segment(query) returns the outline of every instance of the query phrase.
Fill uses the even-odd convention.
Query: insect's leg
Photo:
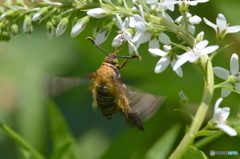
[[[119,70],[125,67],[128,60],[128,57],[122,64],[117,66],[118,71]]]

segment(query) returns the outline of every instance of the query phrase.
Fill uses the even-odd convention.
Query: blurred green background
[[[190,64],[186,64],[182,67],[184,75],[181,79],[174,73],[170,67],[160,74],[154,74],[154,68],[159,58],[151,56],[147,50],[148,44],[143,44],[138,51],[142,57],[142,61],[135,59],[129,60],[127,67],[121,70],[122,79],[127,84],[137,88],[143,91],[158,95],[168,96],[166,100],[157,113],[149,120],[144,122],[146,133],[141,132],[131,128],[126,125],[122,116],[116,114],[110,122],[103,117],[99,111],[93,111],[91,93],[88,88],[84,86],[77,88],[54,99],[65,119],[70,129],[77,141],[79,148],[78,152],[82,159],[96,159],[100,158],[105,159],[120,159],[124,158],[129,159],[136,159],[143,158],[146,153],[167,130],[177,123],[181,125],[173,136],[177,139],[172,143],[171,153],[177,145],[183,136],[187,125],[191,122],[190,118],[186,115],[180,112],[174,111],[174,109],[185,108],[181,103],[178,95],[181,90],[187,95],[192,111],[195,112],[201,99],[203,83],[202,73],[197,66]],[[52,151],[52,146],[51,137],[49,129],[49,119],[46,101],[42,81],[47,75],[70,76],[83,76],[96,71],[103,61],[105,54],[92,45],[90,41],[85,41],[86,37],[92,36],[92,30],[95,24],[91,22],[84,31],[76,38],[70,38],[70,25],[64,35],[48,40],[45,31],[45,25],[34,25],[34,33],[30,39],[26,37],[23,33],[16,38],[12,38],[10,42],[0,44],[0,121],[6,124],[16,131],[36,148],[46,156],[50,155]],[[190,13],[206,18],[215,23],[218,13],[223,13],[231,25],[235,25],[240,24],[239,14],[240,2],[236,0],[227,1],[219,0],[197,5],[196,7],[190,7]],[[240,137],[230,137],[225,134],[202,149],[209,158],[228,159],[238,159],[240,155],[234,156],[209,156],[210,150],[221,151],[237,151],[240,153]],[[229,63],[232,53],[236,53],[240,56],[240,33],[232,35],[229,33],[223,42],[223,46],[234,41],[235,43],[214,58],[213,62],[213,66],[219,66],[229,69]],[[13,159],[20,158],[21,154],[18,149],[18,145],[0,130],[0,158],[7,159]],[[227,106],[231,108],[231,112],[229,122],[240,122],[240,118],[237,116],[240,111],[239,95],[232,93],[229,97],[225,98],[220,107]],[[196,34],[203,30],[205,33],[205,39],[209,40],[211,45],[215,45],[215,33],[213,29],[207,26],[202,21],[197,27]],[[116,28],[113,28],[111,36],[100,46],[109,52],[113,52],[116,48],[111,47],[111,41],[114,37]],[[216,90],[212,104],[220,97],[220,90]],[[123,55],[128,55],[126,45],[119,54]],[[212,117],[212,107],[207,117],[206,122]],[[179,14],[171,14],[174,20]],[[216,82],[222,81],[216,78]],[[175,38],[174,34],[171,38]]]

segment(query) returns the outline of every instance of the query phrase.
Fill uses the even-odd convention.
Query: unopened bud
[[[3,31],[1,34],[1,41],[9,41],[10,40],[10,36],[8,32],[7,31]]]
[[[94,8],[96,9],[92,9],[87,12],[88,15],[95,18],[102,18],[107,16],[111,14],[111,12],[101,8]]]
[[[46,32],[49,39],[52,39],[55,32],[55,28],[53,22],[52,21],[48,21],[46,24]]]
[[[67,27],[69,20],[68,18],[65,18],[61,19],[61,20],[58,25],[56,31],[56,35],[57,37],[63,34],[65,31]]]
[[[19,28],[17,24],[12,24],[10,28],[11,34],[15,36],[19,34]]]
[[[34,15],[32,18],[32,21],[36,21],[40,19],[48,12],[48,8],[46,7],[42,7],[44,8],[39,9]]]
[[[71,36],[72,38],[77,36],[78,35],[84,30],[86,26],[89,21],[89,18],[90,17],[86,16],[84,17],[79,20],[78,21],[73,27],[71,31]]]
[[[29,30],[32,25],[32,21],[30,16],[28,15],[26,15],[24,20],[23,23],[23,31],[26,32]]]
[[[198,43],[204,40],[204,32],[203,31],[199,33],[196,38],[196,42],[194,43]]]

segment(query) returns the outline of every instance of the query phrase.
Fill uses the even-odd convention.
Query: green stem
[[[1,129],[9,136],[15,141],[19,143],[22,147],[30,152],[31,152],[32,156],[36,159],[45,159],[45,157],[41,154],[33,147],[25,140],[19,135],[15,132],[9,127],[8,126],[1,123],[0,124],[0,129]]]
[[[201,62],[201,64],[205,70],[206,74],[205,77],[203,97],[200,105],[193,121],[188,132],[184,137],[178,146],[169,158],[170,159],[180,159],[184,154],[187,150],[190,145],[193,141],[195,137],[195,135],[199,130],[203,122],[208,110],[212,97],[214,89],[214,79],[211,61],[209,59],[207,55],[205,55],[200,58]]]
[[[222,131],[220,131],[210,136],[208,136],[203,139],[199,141],[194,144],[194,147],[199,148],[197,149],[201,148],[210,143],[213,141],[214,141],[218,138],[220,137],[225,133]]]

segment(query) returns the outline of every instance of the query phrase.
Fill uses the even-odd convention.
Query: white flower
[[[118,20],[117,24],[116,22],[117,27],[121,30],[117,32],[120,33],[113,39],[112,46],[117,47],[121,45],[126,41],[128,41],[128,44],[129,52],[132,53],[132,51],[135,51],[136,54],[138,54],[137,48],[135,46],[132,41],[132,35],[129,31],[132,29],[128,28],[129,26],[130,20],[129,16],[128,18],[127,16],[123,22],[122,20],[118,14],[116,14],[116,16]]]
[[[226,124],[226,120],[228,117],[230,113],[230,108],[226,107],[222,108],[219,108],[219,106],[221,102],[223,99],[224,98],[219,98],[215,104],[214,111],[213,119],[212,120],[214,124],[217,124],[214,126],[221,129],[230,136],[235,136],[237,135],[237,131],[231,127],[227,125]]]
[[[224,15],[222,14],[218,14],[218,17],[216,21],[216,24],[215,24],[211,22],[205,18],[204,19],[205,23],[211,27],[215,29],[217,36],[218,37],[222,39],[223,39],[226,34],[231,33],[235,33],[240,31],[240,25],[232,26],[228,26],[227,22]]]
[[[95,18],[101,18],[106,17],[109,13],[109,12],[101,8],[93,8],[95,9],[91,9],[88,11],[87,12],[88,15]]]
[[[239,79],[240,81],[239,68],[238,55],[234,53],[231,58],[230,63],[230,71],[227,70],[223,68],[219,67],[214,67],[213,70],[215,75],[222,79],[227,80],[229,76],[234,76],[236,77],[234,81],[231,81],[231,85],[230,83],[225,84],[225,86],[232,88],[234,87],[239,93],[240,91],[240,86]],[[221,96],[224,97],[228,96],[231,92],[231,90],[223,88],[221,92]]]
[[[147,50],[152,54],[156,56],[160,56],[162,57],[158,62],[156,65],[155,69],[155,73],[160,73],[166,69],[169,64],[171,64],[172,68],[175,65],[176,61],[176,57],[172,57],[174,56],[170,53],[172,48],[168,45],[164,45],[164,49],[165,51],[160,50],[160,49],[156,48],[152,49],[154,48],[151,48]],[[180,67],[174,71],[176,72],[178,76],[182,77],[183,75],[181,67]]]
[[[66,30],[69,20],[68,18],[65,18],[61,19],[61,20],[58,25],[56,31],[56,35],[57,37],[63,34]]]
[[[199,24],[202,20],[199,16],[195,15],[193,16],[189,13],[187,11],[186,15],[187,21],[188,19],[188,25],[187,23],[188,27],[188,31],[192,34],[194,34],[195,30],[195,28],[194,24]],[[175,21],[177,23],[183,28],[185,28],[185,24],[186,25],[184,21],[183,16],[178,17]]]
[[[160,5],[164,6],[168,6],[171,5],[178,4],[181,11],[181,8],[186,8],[187,10],[188,5],[194,6],[198,4],[199,3],[204,3],[210,1],[208,0],[192,0],[194,1],[186,0],[166,0]]]
[[[152,12],[153,10],[153,13],[162,13],[166,14],[165,11],[165,10],[170,9],[168,10],[174,11],[174,4],[172,5],[164,6],[160,5],[165,1],[174,1],[172,0],[161,0],[161,2],[159,2],[156,0],[147,0],[146,3],[150,5],[149,6]]]
[[[195,44],[193,49],[190,49],[185,53],[179,56],[177,61],[173,69],[176,70],[181,66],[188,61],[192,63],[196,62],[199,58],[200,56],[204,55],[209,54],[217,50],[219,47],[220,46],[216,45],[206,47],[208,43],[208,42],[209,41],[205,40],[200,42],[196,44]]]
[[[149,48],[155,48],[158,46],[153,47],[152,44],[155,43],[156,45],[155,39],[156,41],[156,35],[152,33],[148,33],[148,28],[147,26],[152,24],[149,24],[140,16],[136,14],[132,16],[135,23],[135,29],[138,31],[133,38],[132,42],[136,43],[136,48],[138,48],[141,44],[146,42],[149,41]],[[170,38],[164,33],[159,33],[158,37],[159,41],[165,44],[170,44]]]

